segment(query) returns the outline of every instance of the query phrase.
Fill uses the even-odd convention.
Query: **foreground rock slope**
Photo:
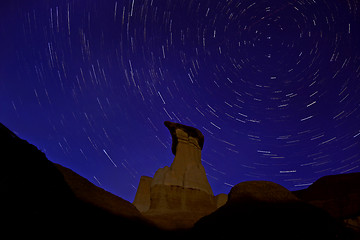
[[[333,218],[325,210],[318,208],[299,199],[292,193],[285,188],[275,183],[264,181],[252,181],[240,183],[234,186],[229,193],[229,199],[225,205],[217,210],[213,213],[199,220],[195,225],[191,232],[193,236],[199,237],[218,238],[230,238],[236,236],[246,239],[320,239],[356,239],[357,236],[352,232],[344,227],[342,223]]]
[[[347,226],[360,233],[360,173],[348,173],[350,174],[331,175],[320,178],[306,189],[294,192],[299,198],[315,206],[325,210],[327,212],[334,218],[344,222]]]
[[[42,239],[50,239],[69,236],[78,237],[108,237],[121,231],[125,235],[129,234],[140,237],[145,233],[150,234],[158,234],[158,230],[147,222],[132,204],[94,185],[69,169],[53,163],[46,158],[45,154],[26,141],[21,139],[0,123],[0,157],[2,165],[2,174],[0,175],[2,187],[1,211],[2,223],[2,234],[13,238],[34,237]]]

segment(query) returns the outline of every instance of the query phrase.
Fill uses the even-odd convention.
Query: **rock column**
[[[170,229],[190,227],[200,218],[214,211],[217,207],[216,199],[213,194],[212,190],[206,176],[205,170],[201,163],[201,153],[204,142],[204,137],[198,129],[180,124],[169,122],[164,123],[169,130],[172,137],[172,151],[175,157],[170,167],[166,166],[157,170],[153,178],[147,177],[141,179],[135,199],[134,204],[143,214],[159,226]]]

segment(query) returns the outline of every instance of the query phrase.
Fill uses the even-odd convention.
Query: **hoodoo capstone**
[[[204,143],[204,137],[200,130],[196,129],[196,128],[177,123],[169,122],[170,121],[165,121],[164,124],[169,130],[172,137],[172,151],[175,156],[176,154],[176,150],[178,142],[178,136],[176,132],[177,129],[179,129],[183,131],[188,134],[189,137],[193,137],[192,138],[197,140],[197,144],[200,148],[202,150]]]

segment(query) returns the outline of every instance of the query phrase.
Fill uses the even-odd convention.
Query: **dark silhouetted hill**
[[[360,173],[351,173],[345,174],[324,176],[316,181],[306,189],[292,192],[304,201],[322,209],[323,209],[336,219],[340,220],[346,223],[348,227],[352,228],[358,232],[360,232]]]
[[[356,239],[356,235],[350,230],[344,227],[343,223],[333,218],[324,210],[302,201],[289,191],[280,185],[271,182],[263,181],[251,181],[238,184],[232,188],[229,194],[228,202],[213,213],[201,219],[197,222],[192,230],[193,236],[214,237],[222,239],[236,237],[243,239],[315,239]]]
[[[144,220],[138,211],[132,204],[97,187],[72,171],[59,165],[55,165],[46,158],[45,154],[26,141],[19,138],[0,123],[0,141],[1,177],[2,195],[1,214],[3,234],[8,233],[12,238],[21,237],[38,237],[52,239],[61,236],[77,236],[87,237],[121,235],[141,236],[159,232]]]

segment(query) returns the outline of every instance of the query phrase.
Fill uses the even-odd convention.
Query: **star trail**
[[[231,186],[245,180],[267,180],[276,182],[291,190],[297,190],[307,187],[321,176],[360,171],[360,3],[355,0],[273,0],[269,1],[229,0],[212,1],[194,0],[67,0],[35,1],[16,0],[0,2],[0,121],[21,137],[40,148],[50,160],[70,168],[95,184],[128,200],[133,200],[141,175],[153,176],[156,170],[172,163],[171,136],[162,123],[166,120],[196,127],[206,136],[201,158],[214,194],[229,192]]]

